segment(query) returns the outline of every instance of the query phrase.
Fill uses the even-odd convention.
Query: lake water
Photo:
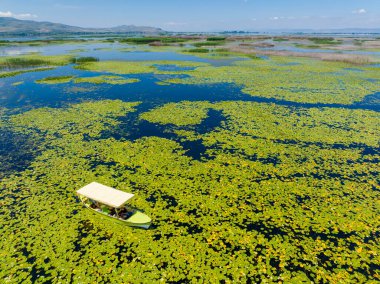
[[[208,275],[215,271],[218,276],[223,273],[233,280],[229,270],[218,272],[216,266],[236,265],[237,276],[247,267],[256,268],[257,259],[264,259],[259,269],[265,266],[278,278],[281,274],[281,256],[272,252],[291,252],[286,268],[289,273],[296,272],[310,280],[316,280],[314,267],[332,273],[343,249],[347,259],[356,259],[356,243],[362,242],[373,247],[377,234],[358,232],[374,225],[368,216],[374,216],[376,198],[367,198],[366,194],[376,196],[376,188],[365,187],[373,181],[379,149],[363,139],[356,143],[339,140],[339,134],[360,132],[372,137],[362,126],[351,126],[351,111],[337,111],[342,109],[371,110],[376,112],[363,112],[363,126],[369,114],[375,116],[380,110],[380,92],[370,93],[360,102],[351,105],[305,103],[248,95],[242,91],[242,87],[232,83],[159,85],[164,79],[188,77],[184,74],[132,74],[119,76],[141,80],[136,83],[120,85],[83,83],[39,84],[34,81],[48,77],[63,76],[91,77],[111,74],[80,70],[71,64],[50,70],[31,72],[0,79],[0,104],[9,116],[42,107],[60,108],[75,103],[109,99],[140,103],[133,112],[125,113],[115,119],[117,123],[101,126],[99,137],[78,133],[69,127],[50,132],[38,129],[33,134],[5,126],[0,133],[0,178],[10,178],[0,195],[0,213],[6,224],[0,230],[10,240],[4,255],[8,261],[1,267],[4,271],[16,267],[13,261],[16,256],[26,268],[10,273],[19,283],[28,278],[31,282],[63,276],[62,282],[79,281],[96,274],[101,275],[92,282],[113,282],[148,274],[154,269],[157,282],[168,269],[177,272],[180,267],[186,267],[184,274],[176,278],[178,283],[190,282],[186,269],[200,269],[191,261],[196,258]],[[154,221],[154,225],[147,231],[136,230],[113,224],[85,210],[74,196],[77,185],[95,179],[105,178],[130,187]],[[227,66],[243,58],[211,59],[168,51],[156,52],[134,49],[123,51],[118,44],[81,44],[0,49],[1,55],[37,52],[47,55],[74,53],[78,56],[93,56],[103,60],[178,60],[210,63],[214,66]],[[200,123],[193,125],[158,124],[141,119],[141,115],[168,104],[182,101],[219,103],[229,101],[238,103],[234,113],[211,107]],[[309,116],[318,121],[318,116],[331,108],[344,115],[322,121],[319,126]],[[188,71],[194,68],[165,64],[154,66],[163,71]],[[330,250],[331,258],[321,253],[316,258],[313,249],[317,240]],[[302,131],[314,135],[314,128],[333,137],[320,136],[318,142],[301,135]],[[251,115],[257,117],[257,121],[244,111],[245,102],[257,102],[258,108]],[[364,278],[374,275],[377,267],[371,259],[367,271],[358,270]],[[364,72],[359,67],[341,70],[342,74],[358,75]],[[247,133],[243,122],[237,127],[228,123],[234,119],[238,122],[241,115],[249,124]],[[295,61],[281,65],[288,69],[299,64]],[[194,137],[184,139],[183,131],[194,133]],[[352,214],[347,204],[351,205],[362,214]],[[362,217],[368,224],[362,230]],[[164,146],[174,143],[179,149]],[[365,208],[365,198],[372,207]],[[216,143],[207,144],[214,136]],[[344,227],[349,221],[353,229]],[[306,259],[318,259],[313,263]]]

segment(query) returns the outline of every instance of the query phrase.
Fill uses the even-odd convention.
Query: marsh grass
[[[205,40],[210,41],[222,41],[226,40],[226,37],[220,37],[214,36],[216,37],[209,37]]]
[[[230,51],[226,48],[218,48],[213,51],[218,52],[225,53],[223,52],[228,52]]]
[[[328,45],[335,44],[341,44],[344,42],[341,40],[336,40],[336,39],[331,37],[327,38],[313,37],[312,37],[308,39],[316,44],[330,44]]]
[[[204,42],[197,42],[193,44],[195,47],[212,46],[224,45],[226,43],[223,41],[208,41]]]
[[[70,63],[72,56],[68,55],[63,55],[45,56],[33,54],[34,55],[26,55],[15,57],[0,57],[0,70],[23,71],[25,70],[16,70],[19,69],[24,69],[38,67],[42,67],[61,66]]]
[[[196,48],[192,49],[186,51],[188,52],[193,53],[208,53],[209,51],[209,49],[201,48]]]
[[[98,62],[99,60],[99,58],[93,57],[80,57],[76,58],[73,58],[69,61],[72,63],[76,64],[90,62]]]
[[[308,45],[297,43],[293,45],[298,48],[316,49],[323,48],[319,45],[316,45],[312,44]]]
[[[19,68],[34,67],[39,66],[48,65],[49,62],[47,60],[31,58],[9,58],[0,63],[0,69],[14,69]]]
[[[285,42],[290,40],[286,38],[285,38],[273,38],[273,41],[278,42]]]

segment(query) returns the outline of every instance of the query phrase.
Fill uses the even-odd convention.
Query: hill
[[[56,23],[46,22],[42,22],[27,20],[19,20],[14,18],[4,17],[0,17],[0,35],[20,35],[53,34],[82,34],[91,33],[95,34],[104,33],[132,33],[151,34],[155,34],[165,32],[159,28],[143,26],[125,25],[109,28],[85,28],[79,27]]]

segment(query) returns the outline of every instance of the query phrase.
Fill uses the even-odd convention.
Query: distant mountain
[[[41,22],[26,20],[19,20],[14,18],[6,17],[0,17],[0,35],[20,35],[53,34],[65,34],[106,33],[131,33],[152,34],[156,34],[164,32],[163,30],[159,28],[143,26],[125,25],[115,27],[111,28],[85,28],[61,24],[57,23],[45,22]]]

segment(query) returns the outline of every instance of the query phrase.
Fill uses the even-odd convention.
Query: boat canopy
[[[88,198],[98,202],[109,206],[115,208],[119,208],[123,205],[135,195],[133,194],[124,192],[111,187],[106,186],[96,182],[92,182],[78,190],[77,193]]]

